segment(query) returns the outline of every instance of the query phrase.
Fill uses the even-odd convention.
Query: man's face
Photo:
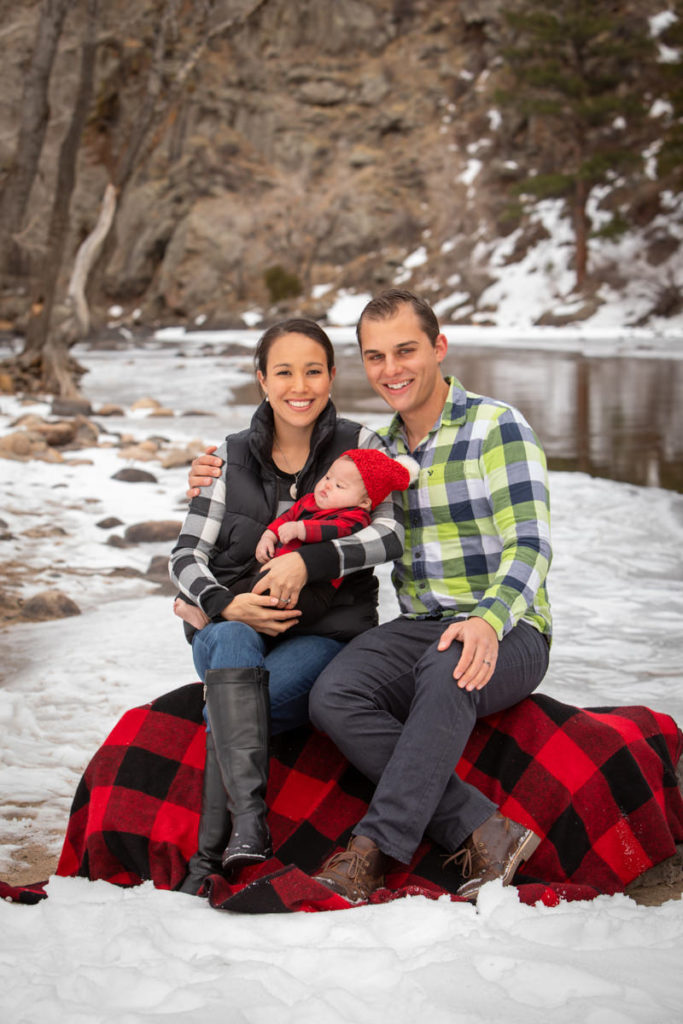
[[[382,397],[387,404],[405,419],[428,408],[433,401],[442,380],[440,365],[447,351],[446,337],[439,333],[434,346],[424,331],[412,307],[404,303],[393,318],[381,320],[363,320],[361,327],[361,351],[367,378],[374,391]]]

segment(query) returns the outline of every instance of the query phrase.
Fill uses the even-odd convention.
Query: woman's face
[[[257,377],[271,405],[277,430],[278,424],[309,430],[326,406],[332,381],[336,372],[334,367],[329,372],[325,351],[319,343],[303,334],[289,333],[277,339],[271,346],[268,353],[265,376],[258,370]]]

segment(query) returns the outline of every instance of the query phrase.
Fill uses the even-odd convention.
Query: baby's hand
[[[279,540],[282,544],[286,544],[296,539],[305,540],[305,524],[300,521],[291,521],[283,524],[278,531],[278,536]]]
[[[262,535],[255,550],[255,558],[261,565],[270,560],[274,555],[277,538],[274,532],[267,530]]]

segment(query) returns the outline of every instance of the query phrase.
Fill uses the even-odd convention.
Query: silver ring
[[[289,604],[291,601],[291,597],[286,598],[288,599],[284,599],[284,603],[287,604]]]
[[[491,662],[485,659],[483,659],[483,664],[491,666]]]

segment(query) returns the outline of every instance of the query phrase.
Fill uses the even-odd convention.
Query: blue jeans
[[[207,670],[255,667],[263,668],[269,672],[269,686],[272,734],[276,734],[308,723],[308,698],[309,692],[318,675],[344,646],[343,642],[315,635],[276,639],[265,636],[244,623],[227,621],[219,623],[210,623],[194,634],[192,645],[194,664],[203,682]]]
[[[540,683],[548,666],[549,648],[542,634],[522,621],[501,641],[494,673],[483,690],[468,692],[457,687],[452,674],[463,647],[455,640],[445,652],[438,651],[438,642],[447,622],[401,618],[367,631],[349,643],[343,654],[319,678],[310,696],[311,722],[330,736],[349,761],[377,786],[364,818],[354,828],[353,832],[373,839],[383,852],[404,863],[409,863],[425,832],[448,852],[455,852],[466,837],[495,811],[495,805],[474,787],[453,773],[477,719],[512,706],[532,693]]]

